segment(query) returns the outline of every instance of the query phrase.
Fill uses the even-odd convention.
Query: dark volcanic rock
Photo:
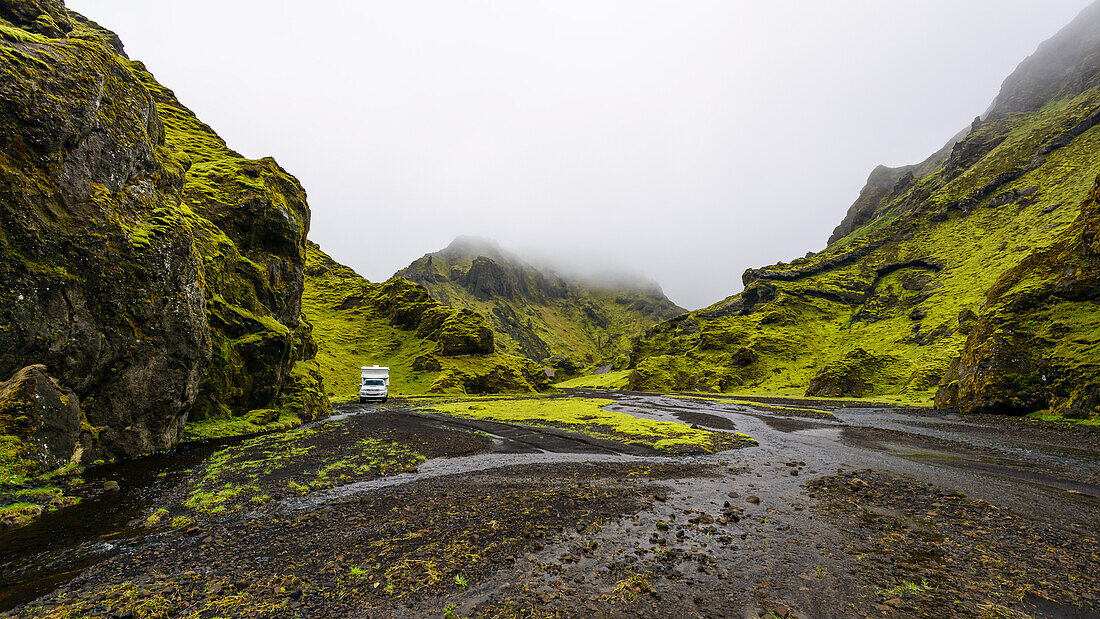
[[[46,368],[41,365],[33,365],[20,370],[6,382],[0,382],[0,433],[17,437],[22,440],[23,447],[18,456],[23,461],[20,474],[33,475],[51,470],[69,461],[78,447],[81,431],[81,414],[78,399],[71,391],[63,389],[51,378],[44,373]],[[10,466],[17,463],[4,463]]]
[[[155,154],[164,147],[164,130],[151,96],[122,60],[106,48],[85,43],[45,39],[37,43],[3,42],[9,54],[0,69],[0,190],[0,289],[6,298],[0,305],[0,323],[6,326],[0,345],[0,374],[7,375],[26,365],[38,363],[81,396],[89,423],[106,427],[98,442],[108,453],[133,454],[174,445],[193,400],[210,355],[198,256],[190,226],[172,214],[184,181],[181,167],[165,165]]]

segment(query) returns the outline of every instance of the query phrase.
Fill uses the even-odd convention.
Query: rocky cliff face
[[[391,392],[398,395],[426,393],[470,393],[474,394],[541,391],[550,388],[549,378],[541,366],[526,359],[497,352],[493,331],[483,316],[471,310],[448,307],[433,299],[424,287],[397,276],[381,284],[371,283],[347,267],[336,262],[314,244],[308,243],[304,304],[305,314],[316,329],[320,340],[319,362],[326,384],[334,397],[351,398],[357,394],[360,365],[381,365],[391,367]]]
[[[1028,59],[1007,79],[990,109],[949,146],[914,167],[877,169],[822,253],[744,273],[745,291],[717,304],[654,327],[634,344],[632,386],[645,389],[766,390],[795,395],[893,396],[928,401],[940,390],[939,403],[974,410],[1016,412],[1061,406],[1060,402],[1083,401],[1069,386],[1071,374],[1092,367],[1093,318],[1088,301],[1060,297],[1064,279],[1079,281],[1068,288],[1089,289],[1090,272],[1067,247],[1078,247],[1089,226],[1082,228],[1076,207],[1088,200],[1100,163],[1100,4],[1094,4]],[[1056,332],[1039,329],[1031,322],[1055,316]],[[1049,371],[1051,354],[1059,358],[1057,372]]]
[[[461,236],[445,249],[422,257],[396,275],[422,285],[439,301],[453,307],[473,310],[486,316],[502,350],[551,366],[559,377],[577,373],[584,368],[616,363],[625,368],[630,339],[654,324],[680,314],[684,311],[667,299],[656,284],[621,286],[600,285],[563,277],[547,269],[538,268],[502,250],[492,241]]]
[[[188,420],[245,415],[257,409],[273,409],[305,419],[324,413],[328,408],[310,358],[313,347],[308,324],[299,319],[308,210],[300,184],[271,160],[251,161],[237,155],[138,63],[127,58],[116,36],[51,0],[0,0],[0,265],[0,376],[5,378],[32,364],[79,399],[84,460],[131,456],[175,445]]]

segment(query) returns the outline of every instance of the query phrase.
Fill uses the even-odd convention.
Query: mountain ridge
[[[447,305],[476,311],[486,316],[504,350],[550,366],[568,375],[604,364],[624,366],[630,338],[659,321],[685,311],[667,299],[656,283],[646,282],[645,287],[621,289],[604,287],[559,274],[548,267],[533,265],[515,254],[503,250],[495,242],[475,237],[459,237],[444,249],[426,254],[395,274],[425,287],[434,298]]]

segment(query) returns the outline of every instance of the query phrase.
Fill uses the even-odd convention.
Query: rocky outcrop
[[[874,392],[874,385],[876,378],[886,366],[894,362],[892,358],[873,355],[862,349],[857,348],[840,359],[821,368],[808,384],[806,391],[806,396],[843,397],[854,397],[859,398]]]
[[[75,452],[79,458],[78,446],[80,442],[82,419],[78,398],[72,391],[65,389],[45,373],[45,366],[35,365],[20,369],[8,380],[0,384],[0,435],[11,438],[0,444],[0,464],[10,475],[29,477],[47,472],[65,464],[73,458]]]
[[[87,423],[85,460],[132,456],[173,446],[189,419],[242,415],[255,408],[280,408],[309,419],[328,410],[323,397],[297,397],[282,388],[291,381],[312,394],[322,394],[316,372],[309,369],[308,332],[299,319],[304,242],[309,222],[304,192],[294,179],[270,160],[248,161],[232,151],[138,63],[128,59],[114,34],[51,1],[1,0],[0,9],[0,103],[0,369],[5,377],[28,365],[41,364],[47,373],[78,396]]]

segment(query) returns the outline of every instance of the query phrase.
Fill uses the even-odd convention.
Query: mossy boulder
[[[811,380],[806,390],[806,396],[845,397],[863,397],[874,392],[874,381],[889,364],[896,362],[893,358],[874,355],[860,348],[856,348],[838,360],[822,367]]]
[[[6,381],[0,383],[0,484],[8,479],[34,476],[57,468],[71,461],[80,444],[82,418],[77,396],[70,390],[65,389],[45,373],[45,366],[33,365],[20,370]]]
[[[477,363],[450,367],[441,372],[428,389],[428,393],[456,393],[476,395],[503,393],[526,393],[550,389],[550,381],[542,367],[528,360],[510,356],[499,355],[487,363]]]
[[[489,354],[495,351],[493,332],[489,327],[483,316],[470,310],[460,310],[451,314],[442,325],[435,337],[440,343],[440,353],[446,356],[453,356],[469,354]]]

